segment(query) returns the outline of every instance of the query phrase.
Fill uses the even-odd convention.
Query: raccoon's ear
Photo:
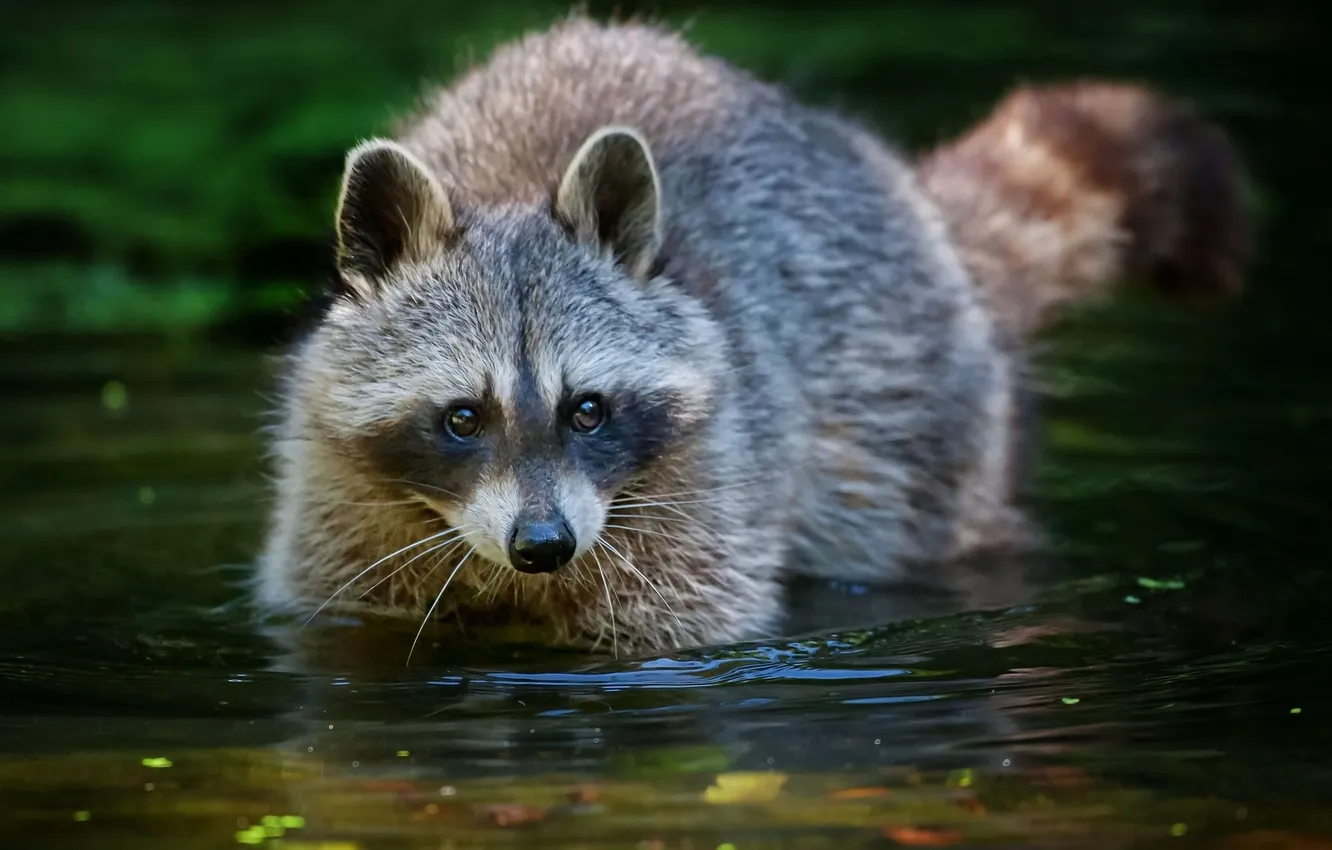
[[[393,141],[374,138],[358,145],[348,152],[336,215],[338,270],[349,287],[359,296],[372,296],[379,280],[399,262],[425,259],[445,246],[454,225],[453,211],[443,188],[415,156]]]
[[[563,176],[556,194],[554,212],[574,233],[580,241],[610,249],[631,274],[639,278],[646,276],[656,257],[661,241],[660,181],[648,143],[636,130],[627,127],[605,126],[593,133],[578,150]]]

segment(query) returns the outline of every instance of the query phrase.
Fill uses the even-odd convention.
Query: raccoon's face
[[[340,212],[341,271],[350,293],[330,310],[320,338],[319,423],[375,476],[407,493],[458,530],[479,556],[525,573],[549,573],[582,556],[602,534],[609,503],[636,473],[689,441],[711,412],[718,352],[716,329],[697,304],[648,272],[659,240],[657,180],[645,142],[631,132],[610,130],[593,136],[575,157],[550,209],[527,207],[470,211],[457,219],[440,186],[410,154],[389,142],[368,143],[351,153]]]

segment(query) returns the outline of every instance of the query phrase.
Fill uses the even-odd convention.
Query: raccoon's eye
[[[448,434],[456,438],[466,440],[474,437],[481,431],[481,417],[476,408],[468,405],[455,405],[444,411],[441,422]]]
[[[593,395],[582,398],[575,406],[571,418],[571,427],[576,431],[584,433],[591,433],[597,430],[603,422],[605,417],[603,403],[599,397]]]

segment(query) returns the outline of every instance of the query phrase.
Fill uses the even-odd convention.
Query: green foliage
[[[0,45],[7,67],[0,89],[0,329],[97,329],[190,328],[255,312],[283,311],[300,296],[302,285],[321,285],[312,258],[325,256],[330,214],[344,151],[362,137],[391,129],[391,122],[429,89],[488,53],[497,42],[556,19],[569,7],[551,0],[463,3],[387,0],[373,5],[295,0],[259,4],[127,2],[66,5],[55,15],[33,5],[7,10]],[[1036,6],[910,3],[828,10],[822,14],[755,5],[665,15],[670,24],[688,24],[691,39],[763,76],[792,83],[816,100],[836,96],[853,111],[871,113],[911,142],[926,142],[970,119],[1013,76],[1061,62],[1072,71],[1088,71],[1093,60],[1077,39],[1056,38],[1057,21]],[[1113,24],[1133,36],[1136,54],[1173,49],[1208,23],[1194,13],[1125,11]]]

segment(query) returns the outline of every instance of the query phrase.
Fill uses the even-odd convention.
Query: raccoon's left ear
[[[619,126],[605,126],[593,133],[576,152],[561,181],[555,199],[554,214],[569,227],[580,241],[609,249],[633,276],[641,279],[647,275],[656,257],[661,241],[660,181],[648,143],[635,129]]]
[[[400,262],[425,260],[444,247],[456,220],[443,188],[415,156],[394,141],[373,138],[348,152],[336,216],[338,270],[351,290],[360,298],[372,296],[384,275]]]

